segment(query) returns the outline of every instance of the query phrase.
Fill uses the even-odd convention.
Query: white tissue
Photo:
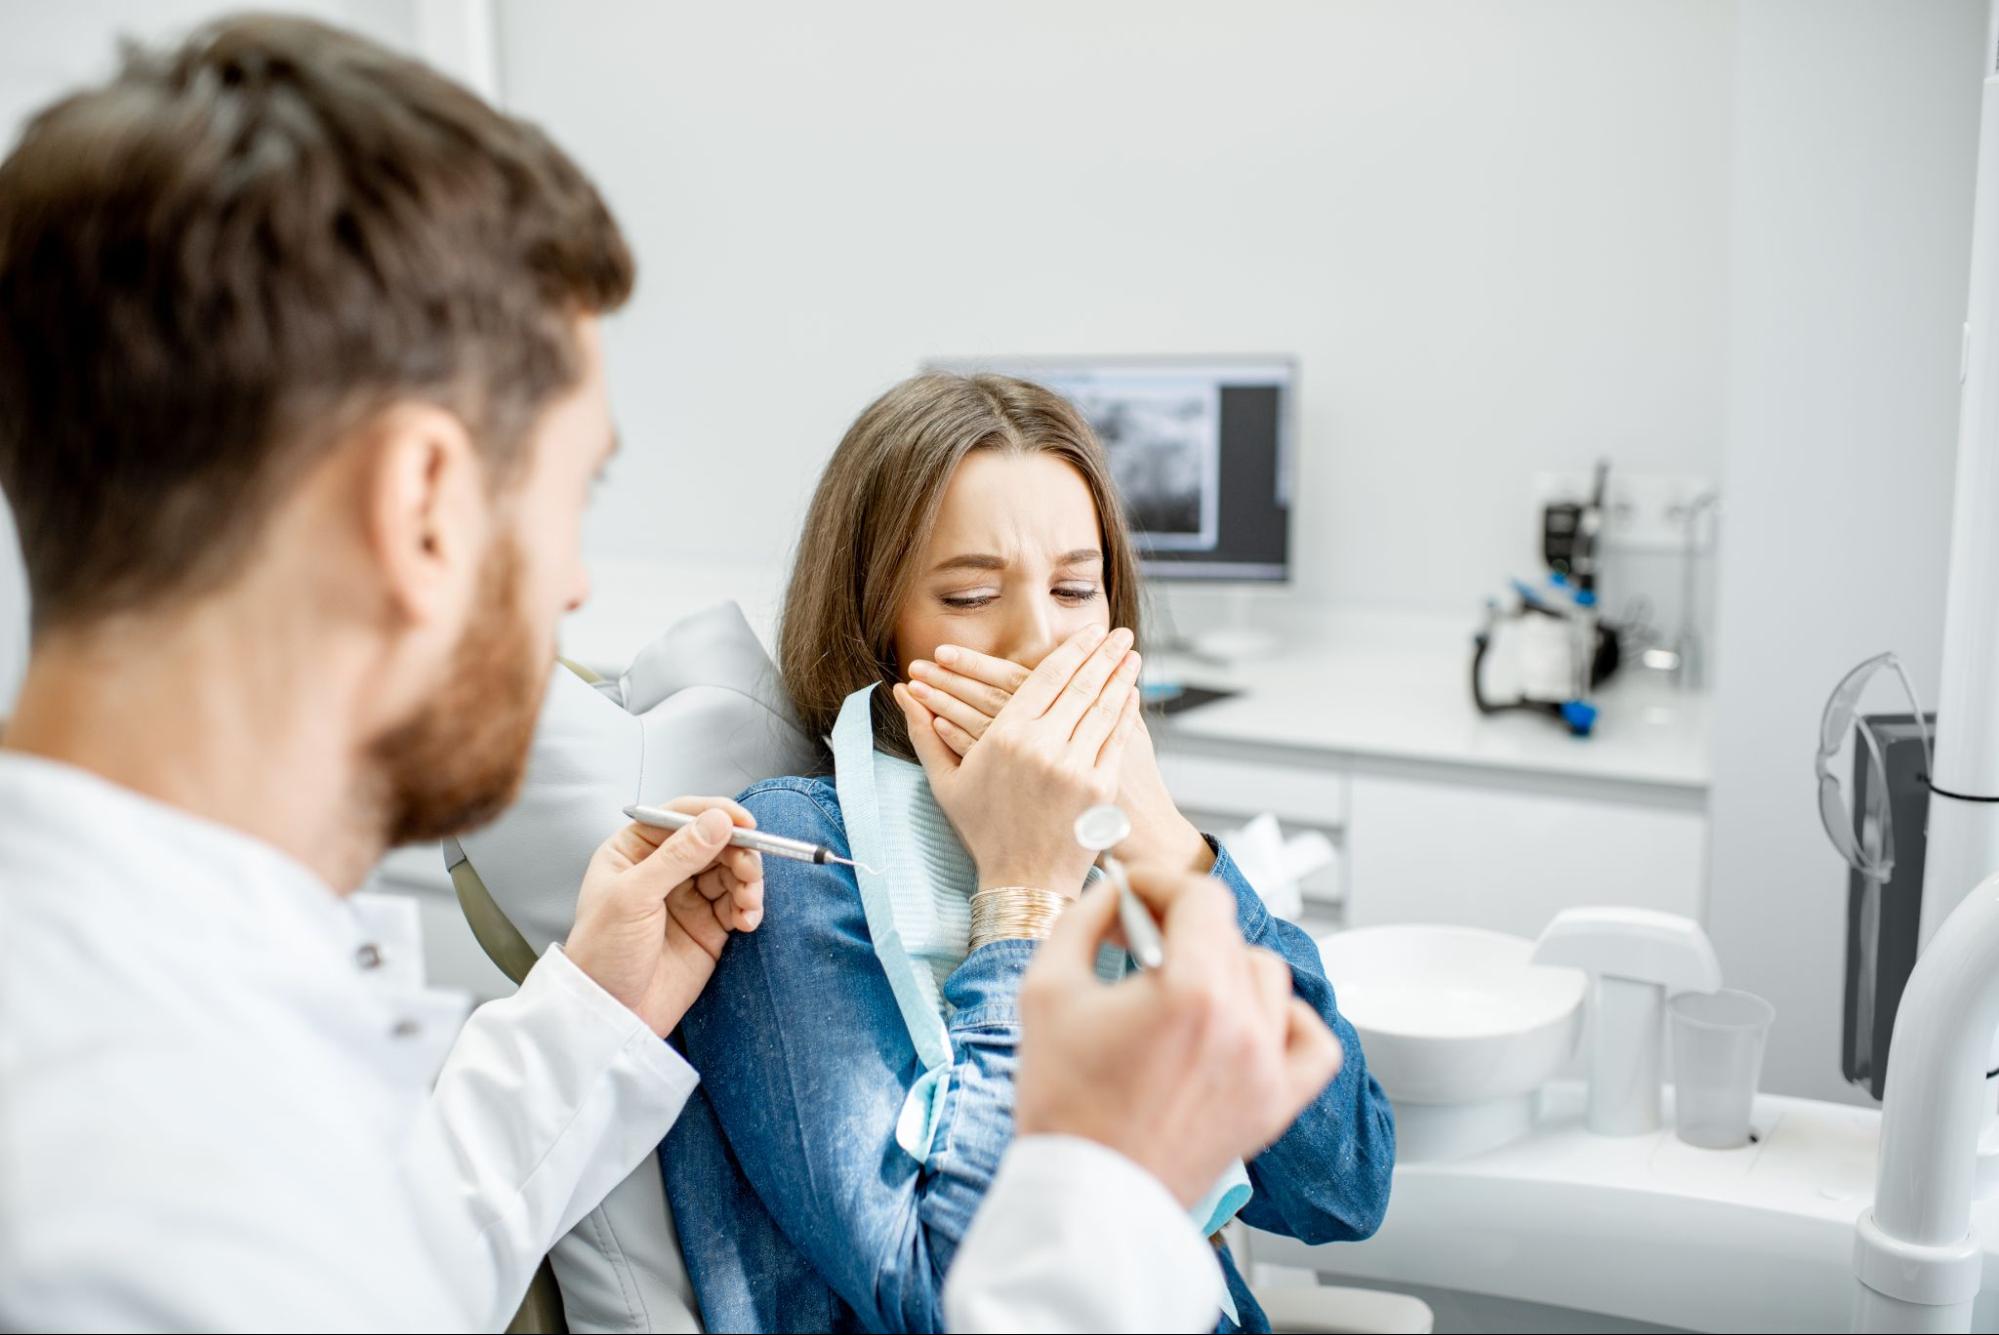
[[[1295,922],[1303,911],[1302,880],[1334,861],[1336,853],[1330,838],[1314,829],[1286,838],[1275,815],[1265,812],[1237,830],[1222,836],[1224,846],[1273,914]]]

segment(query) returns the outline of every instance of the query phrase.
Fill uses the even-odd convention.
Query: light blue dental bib
[[[836,785],[863,906],[876,956],[888,978],[903,1021],[925,1070],[907,1097],[896,1126],[896,1142],[918,1162],[929,1162],[953,1058],[941,986],[969,953],[969,900],[977,885],[976,869],[932,794],[920,766],[876,750],[868,686],[846,697],[832,733]],[[1253,1193],[1244,1168],[1238,1161],[1190,1213],[1205,1234],[1214,1234],[1247,1204]],[[1123,977],[1127,962],[1124,953],[1107,947],[1098,960],[1098,974],[1111,982]]]

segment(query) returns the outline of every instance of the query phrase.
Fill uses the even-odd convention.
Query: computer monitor
[[[1191,580],[1276,582],[1288,579],[1290,510],[1293,485],[1295,360],[1276,356],[1179,358],[991,358],[932,362],[936,369],[1004,374],[1042,384],[1074,402],[1103,440],[1147,577]]]

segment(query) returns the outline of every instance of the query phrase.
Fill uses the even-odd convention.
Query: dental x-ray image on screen
[[[992,372],[1031,380],[1063,394],[1079,408],[1102,440],[1148,574],[1154,577],[1277,582],[1287,578],[1292,445],[1290,423],[1295,364],[1286,358],[1039,358],[965,359],[930,363],[938,369],[969,373]]]
[[[1220,433],[1219,388],[1211,379],[1178,375],[1114,374],[1049,386],[1068,396],[1091,422],[1108,453],[1113,474],[1133,527],[1144,533],[1152,549],[1207,550],[1214,546],[1218,521]]]

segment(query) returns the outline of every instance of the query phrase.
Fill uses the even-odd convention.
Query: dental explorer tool
[[[1130,837],[1131,825],[1128,815],[1116,805],[1104,804],[1087,809],[1076,821],[1074,830],[1078,843],[1099,855],[1098,861],[1118,892],[1120,922],[1131,954],[1142,968],[1157,969],[1163,962],[1163,945],[1158,926],[1151,914],[1132,890],[1124,866],[1109,850]]]
[[[862,869],[862,864],[836,854],[828,847],[752,829],[736,827],[728,842],[732,846],[750,849],[769,856],[821,865],[835,864]],[[623,814],[635,822],[656,828],[678,830],[694,822],[697,816],[671,809],[641,805],[624,807]]]

